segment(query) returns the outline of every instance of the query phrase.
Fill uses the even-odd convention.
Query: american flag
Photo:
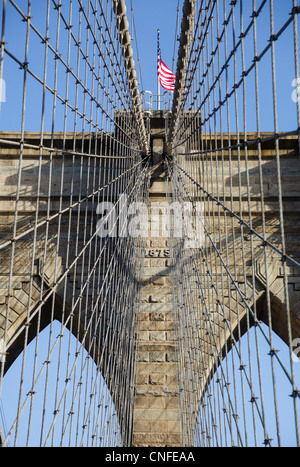
[[[161,59],[160,41],[159,38],[159,29],[158,32],[158,73],[159,81],[161,85],[165,90],[170,91],[174,91],[175,87],[176,75],[171,72],[171,71]]]

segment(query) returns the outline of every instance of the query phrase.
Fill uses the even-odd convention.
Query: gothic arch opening
[[[13,363],[3,378],[1,401],[1,418],[2,432],[1,436],[3,446],[31,447],[68,446],[122,446],[122,441],[118,413],[111,394],[103,376],[97,365],[81,344],[68,329],[62,327],[61,323],[55,320],[33,339]]]
[[[294,394],[293,387],[300,384],[300,369],[299,350],[295,342],[294,352],[290,355],[289,348],[281,338],[265,324],[261,322],[259,326],[252,326],[229,351],[217,369],[209,383],[201,404],[197,417],[194,434],[194,440],[195,446],[215,446],[222,447],[226,446],[249,447],[296,447],[299,434],[299,421],[298,416],[300,405],[298,394]]]

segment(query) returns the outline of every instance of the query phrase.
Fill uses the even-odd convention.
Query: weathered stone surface
[[[169,259],[158,257],[163,254],[168,255],[168,241],[164,239],[151,237],[146,240],[146,257],[144,265],[144,273],[142,293],[142,302],[138,319],[138,346],[139,350],[136,379],[134,418],[134,431],[133,440],[134,446],[171,446],[180,445],[179,391],[177,375],[177,361],[175,349],[174,321],[171,290]],[[151,191],[164,197],[166,189],[162,171],[162,180],[157,180],[152,184]]]
[[[14,263],[11,281],[9,277],[12,243],[0,252],[0,339],[7,324],[7,341],[13,340],[26,321],[27,312],[42,303],[42,329],[49,321],[50,313],[44,302],[51,288],[56,286],[65,270],[85,244],[84,226],[95,223],[94,206],[82,203],[69,210],[71,188],[74,203],[89,193],[93,187],[83,186],[79,194],[80,179],[87,179],[89,169],[83,166],[69,154],[64,157],[64,184],[61,191],[61,153],[53,153],[52,182],[48,188],[50,169],[50,152],[44,149],[41,171],[40,196],[38,211],[36,202],[39,149],[25,149],[22,165],[22,175],[19,195],[17,236],[37,221],[41,223],[37,236],[33,255],[33,233],[16,241],[14,247]],[[168,436],[180,432],[177,370],[177,346],[173,310],[168,237],[161,237],[161,224],[159,215],[155,214],[146,241],[145,267],[142,279],[142,304],[137,321],[139,326],[135,397],[134,444],[138,446],[158,445],[171,446],[180,442],[179,437]],[[255,304],[259,319],[266,323],[271,310],[273,330],[287,343],[289,338],[286,316],[288,299],[291,319],[292,339],[300,336],[300,275],[298,267],[282,262],[280,256],[269,254],[265,265],[262,243],[219,205],[206,199],[203,208],[207,232],[223,253],[225,262],[250,307]],[[252,146],[248,150],[247,171],[244,151],[231,150],[230,158],[227,150],[222,152],[222,170],[215,154],[210,153],[211,174],[200,173],[202,161],[198,151],[185,156],[187,161],[196,162],[199,167],[198,175],[204,191],[217,197],[228,207],[240,215],[248,223],[251,214],[252,227],[262,236],[262,220],[259,171],[256,148]],[[216,357],[206,332],[209,320],[213,329],[213,339],[222,350],[228,336],[226,320],[230,322],[236,336],[238,324],[245,333],[245,305],[232,283],[222,288],[224,269],[216,263],[211,246],[208,241],[205,246],[213,273],[212,282],[222,298],[222,303],[212,293],[204,263],[198,263],[204,293],[210,294],[208,316],[200,313],[199,301],[195,300],[195,324],[200,333],[205,350],[199,360],[198,377],[199,385],[204,388]],[[300,262],[300,195],[299,190],[300,182],[299,159],[294,149],[296,142],[291,138],[280,138],[280,155],[286,253]],[[5,144],[0,150],[0,172],[1,195],[0,218],[0,242],[12,238],[15,207],[19,151]],[[264,147],[261,156],[265,210],[265,237],[280,249],[281,245],[278,198],[278,182],[275,150],[271,147]],[[62,298],[65,297],[64,310],[67,315],[74,299],[82,310],[92,303],[95,292],[91,285],[82,296],[80,284],[88,279],[89,267],[79,259],[74,270],[66,276],[65,287],[57,287],[54,316],[61,320]],[[154,175],[150,192],[149,211],[152,203],[166,201],[166,188],[162,166]],[[164,146],[164,130],[158,126],[154,127],[155,139],[153,146],[155,163],[161,162]],[[95,175],[99,184],[119,175],[119,170],[110,171],[96,166]],[[59,245],[58,240],[58,219],[47,224],[48,208],[50,213],[61,211]],[[189,279],[190,290],[197,290],[199,278],[192,270]],[[103,260],[100,265],[97,286],[101,285],[108,264]],[[11,365],[22,346],[11,347],[7,360]],[[26,139],[38,144],[39,134],[27,134]],[[79,340],[83,336],[84,323],[77,323],[79,330]],[[29,328],[29,340],[34,338],[34,325]],[[267,283],[269,288],[269,306],[266,298]],[[45,241],[47,241],[47,254],[44,262]],[[62,141],[62,134],[56,134],[55,139]],[[108,199],[111,195],[108,191],[102,194]],[[1,135],[13,140],[14,135]],[[255,257],[251,258],[251,249],[255,250]],[[216,136],[220,148],[220,135]],[[247,177],[250,186],[246,190]]]

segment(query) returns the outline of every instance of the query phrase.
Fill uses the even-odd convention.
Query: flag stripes
[[[159,29],[158,32],[158,75],[159,81],[161,85],[165,90],[170,91],[174,91],[175,89],[176,75],[172,73],[172,72],[161,59],[161,54],[159,36]]]

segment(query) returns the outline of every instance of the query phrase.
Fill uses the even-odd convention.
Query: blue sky
[[[177,14],[178,0],[153,0],[149,3],[144,0],[132,0],[137,34],[139,53],[142,71],[144,90],[149,90],[155,94],[157,93],[157,73],[157,29],[160,29],[160,41],[162,58],[171,70],[173,66],[173,61],[174,43],[176,31]],[[182,10],[183,0],[179,0],[179,14],[181,18]],[[178,43],[176,40],[175,63],[176,70],[177,50]],[[130,16],[130,3],[128,0],[127,4],[128,12],[128,16]]]
[[[175,35],[178,0],[153,0],[149,2],[142,0],[132,0],[133,3],[144,89],[157,93],[156,67],[157,59],[157,29],[160,28],[160,37],[162,58],[172,70],[173,62],[174,39]],[[293,90],[292,83],[295,78],[293,28],[292,23],[275,43],[276,55],[276,68],[278,115],[278,122],[280,131],[287,131],[297,129],[297,108],[291,97]],[[273,104],[273,96],[271,72],[271,55],[270,50],[259,64],[259,85],[261,109],[260,108],[261,129],[265,131],[272,131],[274,127],[272,110]],[[268,1],[257,21],[257,33],[258,55],[262,52],[268,43],[270,36],[269,9]],[[274,27],[275,33],[279,32],[284,24],[289,19],[293,4],[292,0],[274,0]],[[248,113],[248,131],[256,131],[255,96],[253,71],[248,77],[247,97]],[[254,57],[252,30],[245,42],[245,55],[246,66],[249,67]],[[244,18],[244,28],[251,22],[252,7],[252,0],[247,0],[243,2]],[[242,89],[240,89],[238,97],[240,106],[239,112],[242,117]],[[180,29],[183,0],[179,0],[180,15],[179,28]],[[227,15],[230,9],[230,1],[227,1]],[[175,56],[175,71],[177,58],[177,41]],[[130,15],[130,1],[128,0],[128,15]],[[228,38],[228,47],[230,47],[230,28]],[[220,14],[222,14],[222,2],[220,2]],[[238,29],[238,7],[236,21]],[[256,8],[262,3],[257,0]],[[237,73],[239,78],[241,73]]]
[[[157,28],[161,29],[161,42],[163,60],[172,68],[177,14],[178,0],[168,0],[147,2],[143,0],[132,0],[135,20],[144,89],[157,93]],[[20,130],[21,125],[20,120],[23,83],[23,71],[15,61],[5,53],[4,60],[4,72],[3,77],[6,84],[6,102],[2,104],[0,116],[0,130]],[[6,46],[10,53],[22,62],[24,61],[26,25],[11,4],[7,1],[7,12],[5,38]],[[41,104],[42,98],[42,86],[29,76],[27,82],[27,95],[25,129],[29,131],[38,131],[40,127]],[[44,48],[39,37],[31,30],[30,35],[28,60],[30,68],[39,78],[43,77]],[[32,10],[32,23],[44,36],[46,20],[46,0],[31,0]],[[64,27],[61,27],[60,40],[60,51],[66,62],[67,48],[67,33]],[[53,54],[49,52],[47,80],[48,85],[53,88],[54,66]],[[55,49],[56,26],[55,21],[56,15],[52,5],[50,29],[50,42]],[[63,97],[65,94],[65,69],[59,64],[61,71],[58,83],[58,91]],[[62,115],[57,114],[56,131],[62,131],[63,112],[63,105],[58,110]],[[47,114],[51,116],[53,99],[49,92],[46,100]],[[78,9],[74,1],[73,20],[74,26],[73,30],[76,36],[76,27],[78,20]],[[76,71],[76,54],[77,48],[73,46],[71,61],[71,65]],[[126,0],[127,13],[131,26],[131,2]],[[68,2],[63,2],[63,14],[68,18]],[[27,2],[16,1],[26,14]],[[73,83],[70,87],[70,102],[73,103],[73,92],[74,88]],[[136,67],[138,67],[136,48],[136,42],[133,40]],[[180,15],[182,10],[183,0],[180,0]],[[48,132],[51,127],[49,118],[49,124],[45,128]],[[0,8],[0,25],[1,23],[2,8]],[[71,119],[69,130],[72,129]],[[79,77],[84,81],[84,75]],[[175,55],[177,60],[177,49]]]
[[[176,43],[175,60],[173,62],[178,0],[132,0],[136,29],[142,77],[143,90],[148,90],[155,94],[157,93],[157,29],[160,28],[162,58],[169,67],[176,67],[178,42]],[[293,90],[292,83],[295,77],[293,33],[292,23],[276,43],[276,69],[279,129],[283,131],[295,130],[297,127],[296,106],[291,97]],[[20,130],[23,72],[9,56],[5,54],[4,69],[4,77],[6,84],[6,102],[1,106],[0,121],[0,130]],[[261,111],[261,129],[267,131],[273,131],[272,98],[271,63],[269,52],[259,64],[259,76]],[[24,42],[26,25],[8,1],[5,39],[9,51],[22,62],[24,59]],[[28,78],[28,96],[26,122],[26,130],[39,130],[41,109],[41,85],[34,82],[33,78]],[[30,40],[29,66],[40,78],[43,72],[43,58],[44,50],[38,37],[31,32]],[[258,20],[258,54],[266,47],[270,34],[268,17],[269,9],[267,2]],[[275,0],[275,32],[278,32],[290,16],[292,8],[292,0]],[[256,131],[255,107],[252,107],[255,100],[253,73],[248,76],[247,100],[248,108],[248,131]],[[45,31],[45,9],[41,7],[47,0],[32,0],[32,22],[41,32]],[[245,42],[247,66],[253,59],[252,32]],[[244,27],[249,23],[252,10],[252,1],[243,2],[244,14]],[[50,57],[48,83],[53,86],[53,57]],[[66,55],[66,33],[62,28],[61,52]],[[50,95],[47,104],[48,115],[52,113],[52,99]],[[127,0],[127,13],[131,24],[131,1]],[[55,131],[62,131],[62,124],[58,115]],[[54,26],[51,35],[52,44],[55,45],[55,31]],[[133,42],[136,66],[138,66],[135,40]],[[180,26],[183,0],[179,0]],[[239,93],[240,115],[242,115],[241,89]],[[62,77],[61,82],[61,95],[65,93]],[[74,6],[74,24],[76,24],[77,10]],[[26,3],[16,2],[26,11]],[[63,3],[65,11],[67,17],[67,3]],[[229,10],[229,1],[227,1],[227,13]]]

